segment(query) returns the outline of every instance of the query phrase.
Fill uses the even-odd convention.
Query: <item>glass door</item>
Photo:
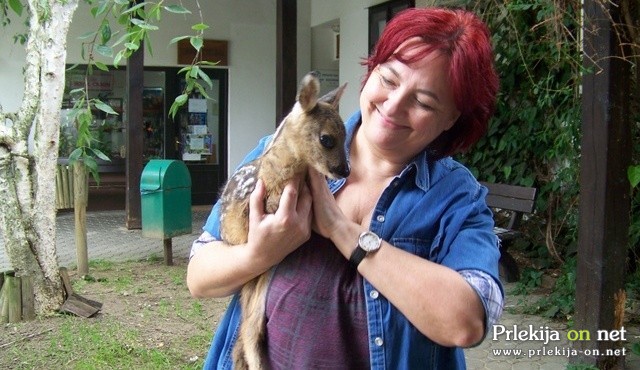
[[[226,158],[228,73],[226,69],[212,69],[205,70],[212,82],[212,87],[205,86],[208,99],[195,92],[190,96],[187,102],[175,116],[174,149],[173,157],[184,161],[189,169],[192,180],[192,205],[211,205],[216,201],[220,189],[227,179]],[[178,75],[175,95],[180,94],[184,86],[184,79]]]

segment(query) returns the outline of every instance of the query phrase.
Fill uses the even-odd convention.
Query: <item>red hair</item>
[[[488,27],[472,12],[461,9],[431,8],[410,8],[399,13],[387,24],[371,55],[362,64],[367,66],[366,82],[375,67],[393,58],[407,64],[420,60],[436,50],[449,58],[449,79],[456,107],[461,113],[459,118],[449,130],[445,131],[429,145],[430,152],[436,159],[464,151],[476,142],[486,133],[489,121],[495,110],[496,100],[499,84],[499,79],[494,67],[494,58]],[[408,59],[402,57],[403,51],[398,49],[407,39],[419,37],[423,46]],[[410,47],[416,47],[413,42]]]

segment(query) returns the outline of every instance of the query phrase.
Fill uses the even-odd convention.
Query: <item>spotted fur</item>
[[[276,211],[285,185],[293,178],[306,176],[309,165],[332,179],[349,176],[349,168],[345,151],[345,127],[337,111],[337,105],[346,85],[344,85],[318,99],[319,83],[315,76],[308,74],[302,81],[294,107],[280,125],[273,138],[261,157],[243,166],[231,176],[221,195],[221,234],[224,241],[231,245],[247,243],[248,226],[249,196],[254,189],[258,178],[263,180],[266,188],[265,211],[272,214]],[[242,308],[242,315],[240,327],[233,353],[234,369],[267,369],[264,346],[265,332],[265,302],[269,271],[244,284],[240,293],[240,304]]]

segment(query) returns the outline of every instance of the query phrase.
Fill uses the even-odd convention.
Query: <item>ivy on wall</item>
[[[581,44],[581,2],[577,0],[526,0],[492,1],[448,1],[446,5],[463,6],[473,10],[485,20],[491,30],[501,86],[496,114],[490,123],[487,135],[468,152],[456,158],[468,166],[480,180],[538,187],[538,194],[535,215],[526,224],[528,234],[533,243],[527,247],[532,250],[543,250],[550,259],[561,263],[575,253],[578,227],[579,173],[581,130],[581,75],[595,72],[583,70]],[[631,251],[640,241],[640,192],[634,187],[632,197],[632,224],[630,230]],[[630,2],[622,1],[623,18],[638,23],[640,10]],[[640,55],[637,34],[627,35],[633,41],[627,53],[629,63],[637,62],[635,55]],[[640,120],[638,103],[631,106],[633,128],[637,133]],[[638,31],[638,24],[616,25],[619,33]],[[638,95],[638,75],[634,67],[632,85],[633,97]],[[634,139],[634,163],[639,163],[640,140]]]

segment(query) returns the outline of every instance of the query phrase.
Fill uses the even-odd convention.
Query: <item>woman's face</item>
[[[393,58],[375,68],[366,82],[360,96],[360,106],[362,113],[362,126],[366,139],[380,150],[400,155],[409,159],[422,150],[444,131],[452,127],[460,114],[455,106],[448,78],[448,59],[436,51],[425,58],[409,65],[403,63]],[[410,47],[404,52],[407,56],[416,51]],[[398,49],[413,41],[409,40]]]

